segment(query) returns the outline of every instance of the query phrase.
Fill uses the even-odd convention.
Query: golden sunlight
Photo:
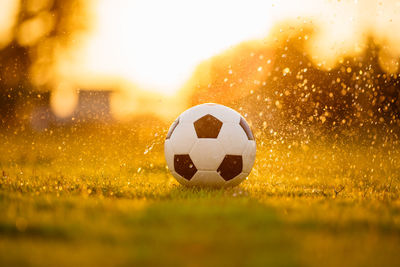
[[[264,1],[237,2],[227,1],[203,1],[194,3],[189,1],[116,1],[100,0],[95,6],[96,25],[81,53],[84,68],[89,72],[126,79],[146,90],[156,91],[165,94],[172,94],[177,91],[190,76],[197,65],[202,61],[242,41],[254,38],[264,37],[271,26],[271,5]]]
[[[19,6],[19,1],[11,1],[3,0],[1,1],[0,2],[0,48],[4,47],[6,45],[11,41],[13,36],[12,35],[13,27],[16,21],[16,16],[18,12]]]
[[[265,40],[270,44],[273,40],[267,39],[271,29],[280,22],[290,20],[298,24],[311,23],[318,30],[308,44],[311,57],[314,63],[322,68],[329,69],[339,62],[342,57],[359,53],[370,33],[390,47],[396,47],[400,42],[399,35],[390,34],[388,30],[391,24],[400,25],[399,4],[392,1],[390,6],[372,1],[300,1],[293,0],[271,1],[256,0],[246,1],[203,1],[199,2],[174,0],[170,1],[148,1],[100,0],[92,2],[93,28],[88,34],[76,36],[75,44],[59,55],[56,75],[62,83],[74,84],[80,88],[103,89],[118,88],[120,96],[114,96],[112,109],[114,114],[136,113],[144,108],[140,103],[129,105],[138,102],[138,96],[146,92],[156,93],[165,101],[183,102],[184,94],[177,95],[178,90],[187,84],[199,64],[234,47],[243,42],[251,40]],[[387,71],[397,70],[398,62],[392,60],[400,54],[399,49],[391,49],[381,58]],[[242,79],[255,78],[251,75]]]

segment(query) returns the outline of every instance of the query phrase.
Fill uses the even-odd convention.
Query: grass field
[[[185,188],[177,184],[166,168],[163,156],[163,141],[166,126],[142,125],[141,130],[132,131],[129,127],[67,128],[38,133],[5,133],[1,135],[0,152],[0,266],[24,265],[31,266],[133,266],[154,265],[177,266],[400,266],[400,146],[391,143],[369,145],[353,143],[324,141],[298,142],[278,142],[266,136],[257,137],[258,147],[256,164],[250,177],[236,188],[213,190]]]

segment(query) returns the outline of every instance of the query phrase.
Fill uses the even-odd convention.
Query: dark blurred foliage
[[[396,138],[399,131],[400,102],[399,98],[400,88],[400,76],[396,74],[386,74],[379,65],[379,56],[380,46],[375,43],[373,38],[369,38],[366,47],[362,53],[356,56],[343,58],[337,66],[329,70],[322,70],[311,61],[305,45],[307,41],[304,36],[312,36],[312,31],[301,30],[277,42],[271,54],[271,47],[267,45],[251,57],[258,57],[262,55],[273,55],[262,59],[263,61],[270,60],[272,65],[260,81],[254,81],[260,84],[256,89],[246,93],[242,97],[234,99],[213,93],[213,87],[203,88],[201,94],[195,92],[192,99],[192,105],[207,102],[215,102],[234,107],[244,114],[254,127],[264,132],[273,134],[278,131],[280,136],[299,138],[335,136],[342,135],[355,138],[366,134],[375,139],[377,132],[391,134]],[[230,96],[229,90],[225,90],[224,94]]]
[[[29,66],[32,63],[27,55],[27,49],[19,46],[14,42],[0,52],[0,119],[1,117],[0,123],[9,127],[11,122],[18,120],[17,108],[17,104],[30,93],[29,84],[26,80]]]
[[[42,77],[48,77],[52,70],[57,46],[66,46],[73,41],[70,36],[76,32],[85,30],[87,26],[85,21],[79,20],[80,17],[85,16],[85,1],[79,0],[56,0],[40,1],[41,5],[35,6],[36,1],[30,0],[22,0],[13,33],[13,39],[7,46],[0,50],[0,127],[12,128],[20,124],[20,122],[35,113],[32,109],[44,106],[48,109],[49,102],[50,80]],[[45,25],[51,28],[40,35],[37,34],[33,40],[21,40],[19,36],[24,25],[35,19],[39,19],[45,15],[52,16],[52,21],[51,25]],[[33,82],[32,71],[32,67],[36,67],[36,75],[40,77],[42,81],[38,83]]]

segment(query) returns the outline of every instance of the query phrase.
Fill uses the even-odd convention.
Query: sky
[[[145,89],[163,94],[170,95],[178,91],[199,63],[231,47],[247,40],[265,38],[276,23],[287,19],[312,21],[322,31],[316,36],[312,49],[316,61],[329,67],[333,65],[338,56],[348,53],[356,53],[368,33],[373,31],[378,38],[387,39],[389,43],[400,43],[400,33],[393,34],[388,29],[400,24],[400,1],[386,1],[385,3],[377,1],[292,1],[288,0],[274,1],[248,0],[229,1],[225,0],[185,1],[174,0],[168,1],[155,1],[100,0],[94,4],[95,26],[92,32],[87,36],[83,46],[76,50],[79,63],[84,72],[120,77],[124,78]],[[399,53],[400,49],[392,53]]]
[[[92,28],[84,34],[80,33],[72,36],[73,42],[68,46],[61,49],[57,56],[53,82],[53,108],[60,107],[57,115],[68,116],[76,104],[77,95],[73,92],[75,87],[107,89],[118,86],[120,94],[114,96],[112,101],[116,115],[128,114],[142,108],[137,96],[138,91],[145,92],[165,100],[168,107],[178,98],[181,90],[199,64],[246,41],[268,39],[272,30],[277,24],[287,20],[300,25],[305,22],[313,24],[318,30],[308,48],[313,61],[322,68],[328,69],[336,65],[342,56],[360,54],[367,37],[371,35],[386,48],[381,55],[384,67],[390,73],[398,70],[398,58],[400,54],[400,32],[394,29],[400,28],[400,1],[356,0],[325,1],[307,0],[283,0],[267,1],[257,0],[215,1],[211,0],[195,1],[173,0],[166,1],[158,0],[87,0],[91,16],[87,18]],[[20,1],[8,0],[0,0],[0,46],[9,43]],[[38,6],[48,4],[52,0],[28,0]],[[23,46],[24,38],[24,33],[19,40]],[[52,17],[41,14],[44,19]]]

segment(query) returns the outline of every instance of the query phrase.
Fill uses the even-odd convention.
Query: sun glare
[[[0,49],[9,43],[12,39],[12,35],[13,27],[16,21],[16,16],[18,12],[19,5],[19,1],[7,1],[2,0],[1,2],[0,0]]]
[[[324,28],[317,44],[312,48],[318,61],[328,61],[337,56],[332,50],[344,51],[351,42],[353,31],[356,26],[354,20],[357,14],[358,6],[357,1],[345,1],[345,3],[336,3],[320,1],[293,1],[289,0],[275,1],[252,0],[248,1],[215,1],[211,0],[199,1],[182,1],[178,0],[164,1],[151,0],[147,1],[99,0],[93,2],[94,26],[90,34],[84,38],[75,54],[78,61],[71,69],[79,75],[115,77],[130,82],[141,89],[172,96],[188,79],[200,62],[224,51],[230,47],[251,39],[265,38],[276,23],[288,19],[296,18],[300,23],[304,18],[311,19],[319,27]]]
[[[101,0],[95,6],[96,25],[83,52],[85,68],[91,72],[122,77],[144,89],[172,95],[188,79],[198,63],[242,41],[265,36],[271,26],[271,18],[268,11],[270,4],[264,1],[237,2],[227,1],[202,1],[198,2],[186,1],[127,1],[119,0],[115,1]]]
[[[347,55],[353,55],[360,52],[368,34],[372,34],[393,48],[387,52],[387,70],[397,70],[397,65],[390,60],[400,53],[399,49],[394,49],[400,42],[399,35],[389,33],[389,25],[400,25],[400,4],[381,4],[371,1],[346,0],[342,1],[285,0],[277,1],[250,0],[234,1],[223,0],[185,1],[173,0],[167,1],[147,0],[149,1],[100,0],[92,2],[91,11],[93,18],[91,31],[85,35],[76,37],[75,46],[64,53],[60,53],[57,72],[60,81],[75,85],[80,88],[85,87],[102,89],[106,83],[107,89],[122,89],[121,96],[114,99],[125,99],[125,95],[131,96],[131,101],[125,100],[126,104],[138,100],[137,93],[149,92],[157,94],[165,99],[175,99],[183,97],[175,95],[189,80],[200,63],[246,41],[268,38],[271,29],[280,23],[289,20],[300,25],[305,22],[315,25],[316,32],[308,44],[309,53],[314,63],[323,68],[329,69],[339,62],[340,58]],[[119,106],[127,106],[130,114],[136,112],[131,104],[119,105],[117,100],[113,108],[118,113]],[[240,77],[246,79],[251,77]]]

